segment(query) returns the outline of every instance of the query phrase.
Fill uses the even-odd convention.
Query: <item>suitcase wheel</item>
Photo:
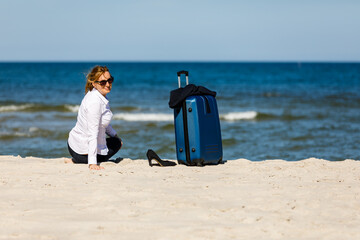
[[[203,167],[204,165],[204,160],[202,159],[194,159],[194,165],[195,165],[199,167]]]

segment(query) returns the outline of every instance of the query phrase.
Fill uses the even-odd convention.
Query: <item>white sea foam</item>
[[[29,133],[19,132],[10,132],[6,131],[8,132],[0,132],[0,138],[15,137],[13,136],[18,137],[28,137],[30,136]]]
[[[173,114],[157,113],[120,113],[114,115],[114,119],[118,120],[131,121],[154,121],[158,122],[163,121],[167,121],[169,122],[174,120],[174,118]],[[257,112],[253,111],[247,111],[245,112],[233,112],[221,115],[220,118],[222,120],[229,121],[248,120],[256,118],[257,114]]]
[[[29,132],[32,132],[30,133],[38,131],[40,129],[36,127],[30,127],[29,130]]]
[[[29,108],[33,106],[33,104],[26,104],[22,105],[12,105],[4,106],[0,106],[0,112],[12,112],[19,111]]]
[[[29,133],[17,132],[15,132],[14,135],[18,137],[28,137],[31,135]]]
[[[173,118],[173,114],[155,113],[118,113],[120,114],[115,114],[113,118],[118,120],[133,121],[173,121],[174,117]]]
[[[70,111],[73,112],[78,112],[80,105],[70,105],[66,104],[65,107],[66,108]]]
[[[222,115],[220,117],[222,120],[229,121],[246,120],[255,119],[257,115],[257,112],[255,111],[247,111],[245,112],[233,112]]]

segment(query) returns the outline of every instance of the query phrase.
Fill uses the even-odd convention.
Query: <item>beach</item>
[[[149,166],[147,160],[125,158],[119,163],[108,162],[100,164],[106,169],[99,171],[90,171],[86,165],[64,164],[65,158],[55,159],[13,156],[0,156],[0,190],[1,194],[0,211],[0,239],[242,239],[360,239],[360,162],[355,160],[333,161],[311,158],[298,161],[271,160],[255,162],[244,159],[232,160],[218,166],[192,167],[178,165],[171,167]]]

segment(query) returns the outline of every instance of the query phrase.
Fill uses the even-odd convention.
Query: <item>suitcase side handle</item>
[[[182,70],[183,71],[179,71],[177,72],[178,80],[178,84],[180,89],[181,87],[181,82],[180,78],[181,74],[185,74],[186,78],[186,85],[190,84],[189,83],[188,78],[189,73],[188,75],[188,71]]]

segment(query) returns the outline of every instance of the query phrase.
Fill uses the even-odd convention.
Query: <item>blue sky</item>
[[[1,25],[0,42],[0,61],[360,61],[360,1],[350,0],[335,1],[331,0],[305,0],[301,1],[269,0],[238,1],[228,0],[217,1],[209,0],[150,0],[105,0],[101,1],[87,0],[0,0],[0,21]]]

